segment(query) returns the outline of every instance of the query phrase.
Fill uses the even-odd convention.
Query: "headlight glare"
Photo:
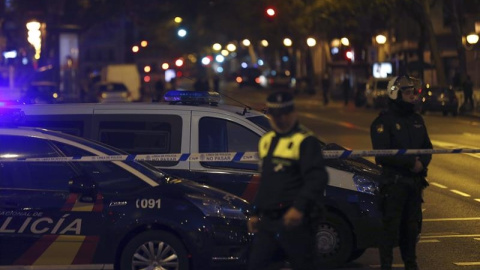
[[[186,198],[201,210],[205,216],[214,217],[218,217],[228,219],[247,219],[241,208],[236,207],[236,206],[231,204],[227,201],[217,199],[209,197],[187,194]]]

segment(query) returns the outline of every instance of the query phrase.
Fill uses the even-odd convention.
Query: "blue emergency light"
[[[179,103],[186,104],[198,105],[203,104],[218,105],[221,99],[221,97],[219,93],[211,91],[187,91],[175,90],[171,90],[164,94],[164,100],[171,104],[175,104]]]
[[[23,122],[25,117],[24,113],[21,109],[13,108],[2,108],[3,105],[0,104],[0,125],[17,125]]]

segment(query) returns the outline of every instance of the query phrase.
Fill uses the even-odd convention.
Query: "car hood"
[[[367,175],[374,179],[380,178],[382,172],[381,167],[370,161],[364,158],[350,158],[346,159],[326,159],[326,165],[333,168],[357,174]],[[345,148],[339,145],[331,143],[324,146],[323,150],[346,150]]]
[[[195,182],[190,180],[179,178],[168,176],[170,177],[166,177],[166,183],[171,185],[175,185],[184,194],[197,194],[230,204],[239,208],[249,211],[251,208],[250,204],[245,200],[235,195],[225,191],[209,186]]]

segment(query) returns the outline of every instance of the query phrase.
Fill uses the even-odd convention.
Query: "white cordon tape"
[[[30,158],[0,157],[0,162],[90,162],[113,161],[174,161],[205,162],[258,161],[258,152],[222,152],[220,153],[194,153],[190,154],[186,153],[182,154],[150,154],[128,155],[85,156],[61,157]],[[384,150],[328,150],[322,151],[324,158],[329,159],[340,159],[371,156],[396,156],[411,155],[434,154],[450,154],[473,153],[480,153],[480,149],[392,149]]]

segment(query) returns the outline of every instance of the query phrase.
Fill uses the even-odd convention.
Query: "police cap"
[[[280,92],[271,93],[267,98],[267,100],[266,104],[268,111],[268,113],[274,116],[278,115],[287,114],[293,111],[294,109],[294,102],[292,93],[278,91]]]

